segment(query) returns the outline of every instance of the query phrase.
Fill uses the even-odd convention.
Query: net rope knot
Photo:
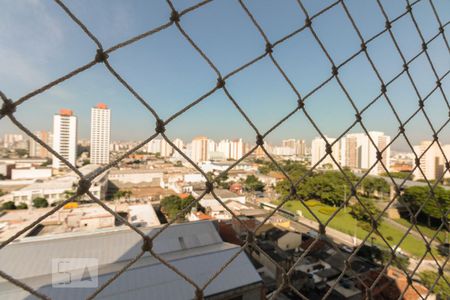
[[[180,16],[178,12],[174,10],[173,10],[170,17],[170,21],[173,22],[178,23],[180,20]]]
[[[326,154],[330,155],[331,153],[332,155],[332,146],[328,143],[327,142],[325,149]]]
[[[361,45],[361,49],[362,51],[366,51],[367,50],[367,46],[365,42],[362,42]]]
[[[264,140],[262,136],[258,134],[256,138],[256,145],[261,146],[264,144]]]
[[[378,161],[381,161],[383,157],[382,158],[382,153],[379,151],[376,152],[376,157]]]
[[[212,182],[208,181],[205,184],[205,192],[207,193],[211,193],[213,191],[214,187]]]
[[[202,300],[204,299],[204,295],[203,290],[199,289],[196,289],[195,294],[196,300]]]
[[[150,252],[152,250],[153,246],[153,241],[149,236],[145,236],[144,238],[143,236],[143,241],[142,248],[141,246],[142,251],[146,252]]]
[[[222,78],[220,76],[217,80],[216,88],[217,87],[219,89],[223,88],[225,85],[225,80]]]
[[[16,105],[14,103],[11,99],[5,99],[2,106],[0,110],[0,117],[6,116],[15,113],[16,109]]]
[[[312,23],[312,21],[309,17],[305,19],[305,26],[307,27],[311,27]]]
[[[95,62],[100,63],[104,63],[109,57],[110,56],[101,49],[97,49],[95,57]]]
[[[88,192],[91,186],[91,182],[88,180],[83,178],[79,180],[78,183],[77,192],[76,190],[77,195],[82,195]]]
[[[266,43],[265,50],[265,52],[269,54],[272,53],[273,53],[273,45],[270,43]]]
[[[159,134],[164,133],[166,129],[165,128],[165,124],[163,120],[159,119],[157,119],[156,122],[155,132]]]
[[[390,21],[386,21],[385,24],[385,28],[388,30],[392,28],[392,25]]]
[[[339,72],[337,67],[334,65],[332,67],[332,74],[333,76],[337,76]]]
[[[299,108],[300,110],[304,108],[305,104],[303,100],[301,99],[300,98],[297,102],[298,106],[298,110]]]

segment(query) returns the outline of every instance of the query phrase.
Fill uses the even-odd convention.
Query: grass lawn
[[[426,226],[425,225],[417,224],[417,226],[422,233],[424,235],[430,238],[431,238],[435,235],[436,231],[436,230],[433,229]],[[438,234],[434,241],[441,242],[441,243],[446,241],[446,235],[445,230],[441,230]],[[401,218],[394,221],[402,225],[409,227],[411,226],[411,224],[408,220]],[[412,230],[417,230],[414,226]]]
[[[369,232],[357,226],[357,222],[349,213],[349,207],[346,212],[342,209],[328,225],[333,228],[353,236],[356,229],[356,236],[360,239],[364,239]],[[400,243],[400,248],[404,251],[417,257],[422,257],[426,250],[424,243],[415,237],[409,235]],[[398,244],[404,234],[404,232],[385,223],[381,223],[379,230],[384,237],[392,247]],[[303,216],[312,220],[316,220],[299,201],[289,201],[282,207],[295,213],[298,210],[302,211]],[[323,204],[318,204],[315,202],[308,206],[318,218],[324,223],[330,218],[330,215],[323,213],[323,208],[331,209],[330,206]],[[387,249],[386,243],[376,234],[372,234],[367,240],[368,244],[372,242],[371,237],[374,237],[373,243]]]

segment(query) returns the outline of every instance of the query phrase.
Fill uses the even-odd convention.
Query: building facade
[[[90,160],[92,164],[108,164],[109,160],[110,134],[110,130],[111,112],[105,104],[101,103],[95,107],[91,109],[91,125],[90,148]]]
[[[72,110],[61,109],[59,114],[54,115],[53,122],[53,149],[60,155],[70,163],[75,166],[76,161],[77,139],[77,118],[73,114]],[[55,156],[53,156],[53,160],[52,165],[54,169],[59,169],[67,167],[62,161]]]
[[[30,157],[45,158],[51,158],[51,154],[48,150],[32,139],[30,139],[29,152]],[[53,141],[53,135],[51,132],[45,131],[37,131],[33,133],[43,142],[51,147],[52,147]]]
[[[197,163],[208,160],[208,138],[205,136],[198,136],[193,139],[191,145],[191,159],[196,163]]]

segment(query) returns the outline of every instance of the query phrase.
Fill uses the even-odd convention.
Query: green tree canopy
[[[406,188],[402,195],[401,199],[404,203],[408,205],[413,212],[417,212],[424,203],[424,206],[420,213],[422,213],[429,217],[439,219],[445,214],[447,213],[450,207],[450,191],[438,186],[434,190],[434,195],[430,195],[430,190],[428,186],[413,186]]]
[[[349,183],[345,177],[345,176],[352,181],[355,182],[357,178],[348,170],[344,170],[346,176],[339,171],[329,171],[314,173],[308,177],[296,187],[298,196],[304,199],[304,200],[315,199],[330,205],[338,206],[342,204],[345,198],[349,196],[350,190]],[[281,180],[276,187],[276,191],[283,197],[290,193],[291,187],[288,180]]]
[[[350,214],[357,220],[365,222],[369,222],[372,220],[371,215],[374,219],[379,215],[380,211],[375,205],[373,200],[368,198],[360,197],[359,198],[361,202],[361,204],[358,200],[354,205],[351,206],[351,210]]]
[[[374,192],[383,193],[388,193],[390,189],[390,187],[386,180],[380,177],[370,176],[366,176],[361,183],[361,186],[364,191],[364,195],[367,197],[372,197],[374,193]]]
[[[12,201],[6,201],[8,202],[4,202],[2,205],[2,209],[7,210],[11,210],[16,209],[16,206],[14,202]]]
[[[170,219],[172,219],[176,218],[178,213],[187,207],[193,202],[191,201],[195,201],[195,198],[190,195],[187,198],[183,199],[176,195],[171,195],[163,198],[160,203],[161,209],[161,211],[167,215]],[[197,209],[201,211],[202,208],[198,203],[197,205]],[[180,216],[180,220],[184,218],[184,216]]]
[[[17,209],[27,209],[28,207],[29,206],[25,203],[22,202],[17,205]]]
[[[248,191],[258,191],[263,192],[265,187],[264,183],[261,182],[257,177],[253,175],[248,175],[244,182],[244,189]]]
[[[41,208],[48,207],[49,203],[48,202],[45,198],[39,197],[34,199],[33,199],[32,203],[34,207],[39,208]]]

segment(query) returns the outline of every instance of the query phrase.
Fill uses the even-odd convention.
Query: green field
[[[430,238],[434,237],[435,233],[436,235],[436,230],[420,224],[417,224],[417,226],[422,233],[424,235]],[[435,241],[443,243],[444,242],[446,242],[446,234],[443,230],[438,233],[436,239],[435,237]],[[402,225],[409,227],[411,226],[411,224],[408,220],[401,218],[397,220],[393,220],[395,221]],[[414,226],[413,230],[417,231],[415,227]]]
[[[353,236],[356,230],[356,235],[359,239],[363,239],[368,235],[368,231],[361,228],[357,225],[357,221],[347,212],[351,209],[347,208],[347,211],[341,210],[328,225],[330,227]],[[402,250],[416,257],[422,257],[426,250],[424,242],[411,235],[408,235],[399,246]],[[379,230],[391,247],[393,247],[398,244],[404,234],[404,232],[385,223],[381,223]],[[308,206],[319,219],[324,224],[330,217],[329,211],[332,211],[332,207],[326,205],[321,203],[308,201]],[[293,212],[302,211],[303,216],[312,220],[316,220],[299,201],[289,201],[282,207]],[[374,236],[373,243],[382,247],[387,248],[386,243],[376,234],[372,234],[367,240],[368,244],[372,242],[372,238]]]

